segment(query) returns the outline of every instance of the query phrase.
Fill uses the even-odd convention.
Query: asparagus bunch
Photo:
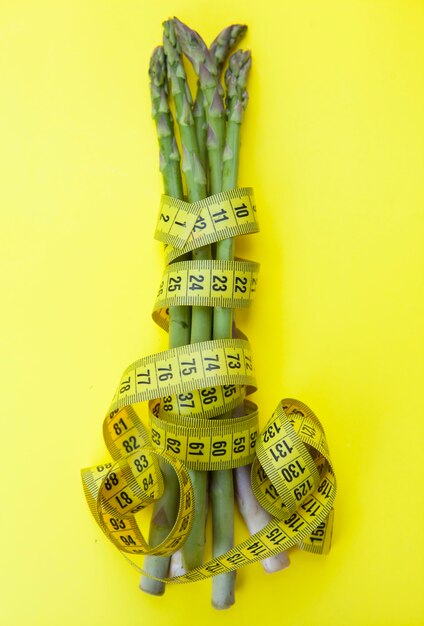
[[[189,201],[199,200],[211,194],[236,187],[237,183],[242,115],[248,100],[246,85],[251,63],[251,52],[238,50],[231,55],[225,75],[226,94],[225,105],[221,75],[227,56],[247,30],[244,25],[232,25],[223,30],[208,49],[200,35],[175,18],[164,23],[163,47],[154,49],[149,68],[153,114],[159,141],[160,165],[166,194],[179,198],[184,198],[181,170],[184,176],[187,197]],[[193,307],[170,307],[170,347],[207,340],[232,337],[233,310],[225,308]],[[213,556],[219,556],[231,548],[234,541],[234,487],[232,469],[210,472],[210,498],[213,520]],[[189,537],[182,549],[172,556],[171,575],[199,566],[203,560],[208,494],[208,472],[190,471],[195,501],[195,521]],[[156,546],[171,530],[177,514],[179,489],[176,477],[169,465],[164,462],[161,467],[164,475],[165,487],[164,495],[155,505],[150,526],[149,543]],[[255,498],[247,479],[246,468],[239,468],[246,471],[235,471],[236,493],[240,510],[250,531],[264,526],[267,520],[260,508],[254,506]],[[212,602],[216,608],[228,608],[234,601],[235,572],[213,577]],[[158,578],[167,577],[170,561],[169,557],[145,557],[144,568],[147,573]],[[182,59],[182,52],[188,57],[198,78],[196,98],[192,100]],[[215,259],[231,261],[234,257],[234,238],[217,242]],[[139,586],[146,592],[159,595],[165,591],[163,583],[143,576]],[[275,571],[287,565],[287,557],[278,555],[271,564],[263,565],[267,571]],[[182,151],[181,168],[170,105],[172,98]],[[192,252],[192,259],[211,259],[213,254],[209,245]],[[227,414],[220,417],[232,417]]]

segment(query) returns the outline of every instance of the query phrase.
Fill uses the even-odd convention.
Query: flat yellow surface
[[[6,626],[80,626],[228,624],[303,626],[424,625],[423,569],[423,389],[424,79],[424,4],[423,0],[290,1],[182,1],[102,0],[44,1],[2,0],[0,9],[0,137],[2,418],[0,622]],[[150,313],[163,265],[161,245],[152,238],[161,186],[146,72],[151,51],[161,40],[161,21],[175,13],[210,41],[222,27],[237,20],[249,24],[245,45],[254,51],[249,105],[245,118],[239,183],[255,187],[262,232],[237,243],[237,252],[262,263],[258,296],[251,310],[238,316],[239,326],[248,334],[255,354],[259,388],[256,397],[264,423],[282,396],[297,397],[312,407],[325,426],[339,483],[333,549],[327,558],[292,550],[289,570],[267,577],[258,563],[238,572],[235,607],[221,614],[210,608],[210,581],[169,588],[163,598],[146,597],[138,589],[138,576],[94,525],[81,491],[79,469],[107,458],[101,435],[102,420],[123,369],[136,358],[166,348],[166,335],[152,323]],[[246,532],[239,521],[238,537]]]

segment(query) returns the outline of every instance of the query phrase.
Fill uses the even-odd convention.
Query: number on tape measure
[[[155,234],[155,238],[167,244],[166,259],[168,263],[177,257],[199,247],[212,243],[221,239],[259,231],[256,216],[256,207],[252,188],[240,188],[216,194],[198,202],[190,203],[164,195],[161,199],[158,219]]]

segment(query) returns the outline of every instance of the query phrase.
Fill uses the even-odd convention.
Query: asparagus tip
[[[176,17],[174,17],[173,22],[177,39],[183,52],[192,63],[195,73],[199,76],[199,67],[201,63],[205,64],[210,72],[215,75],[217,69],[209,50],[204,41],[201,37],[198,32],[190,28]]]
[[[232,24],[219,33],[210,46],[210,52],[216,63],[219,70],[221,70],[226,58],[231,50],[235,47],[244,36],[247,30],[247,25],[237,24]]]

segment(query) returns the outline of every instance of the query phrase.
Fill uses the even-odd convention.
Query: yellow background
[[[1,541],[0,622],[6,626],[116,626],[213,623],[359,626],[424,624],[423,577],[423,504],[422,487],[424,295],[423,291],[424,117],[424,1],[408,1],[157,1],[125,0],[23,1],[1,0],[0,8],[1,375]],[[210,608],[210,581],[169,588],[163,598],[150,598],[138,591],[138,576],[96,527],[83,498],[78,470],[106,458],[101,432],[102,419],[123,369],[135,358],[166,348],[166,336],[149,318],[163,263],[161,247],[152,237],[161,189],[155,131],[151,120],[147,73],[150,52],[161,40],[161,21],[175,13],[210,41],[223,26],[235,21],[247,22],[250,31],[243,45],[252,48],[254,63],[249,84],[250,101],[244,124],[239,184],[255,186],[262,233],[238,242],[238,253],[261,262],[260,289],[253,307],[237,319],[250,338],[256,360],[259,388],[256,396],[263,424],[281,397],[296,397],[310,405],[325,425],[339,483],[332,554],[322,558],[292,550],[290,570],[266,577],[258,563],[238,572],[236,606],[221,615]]]

